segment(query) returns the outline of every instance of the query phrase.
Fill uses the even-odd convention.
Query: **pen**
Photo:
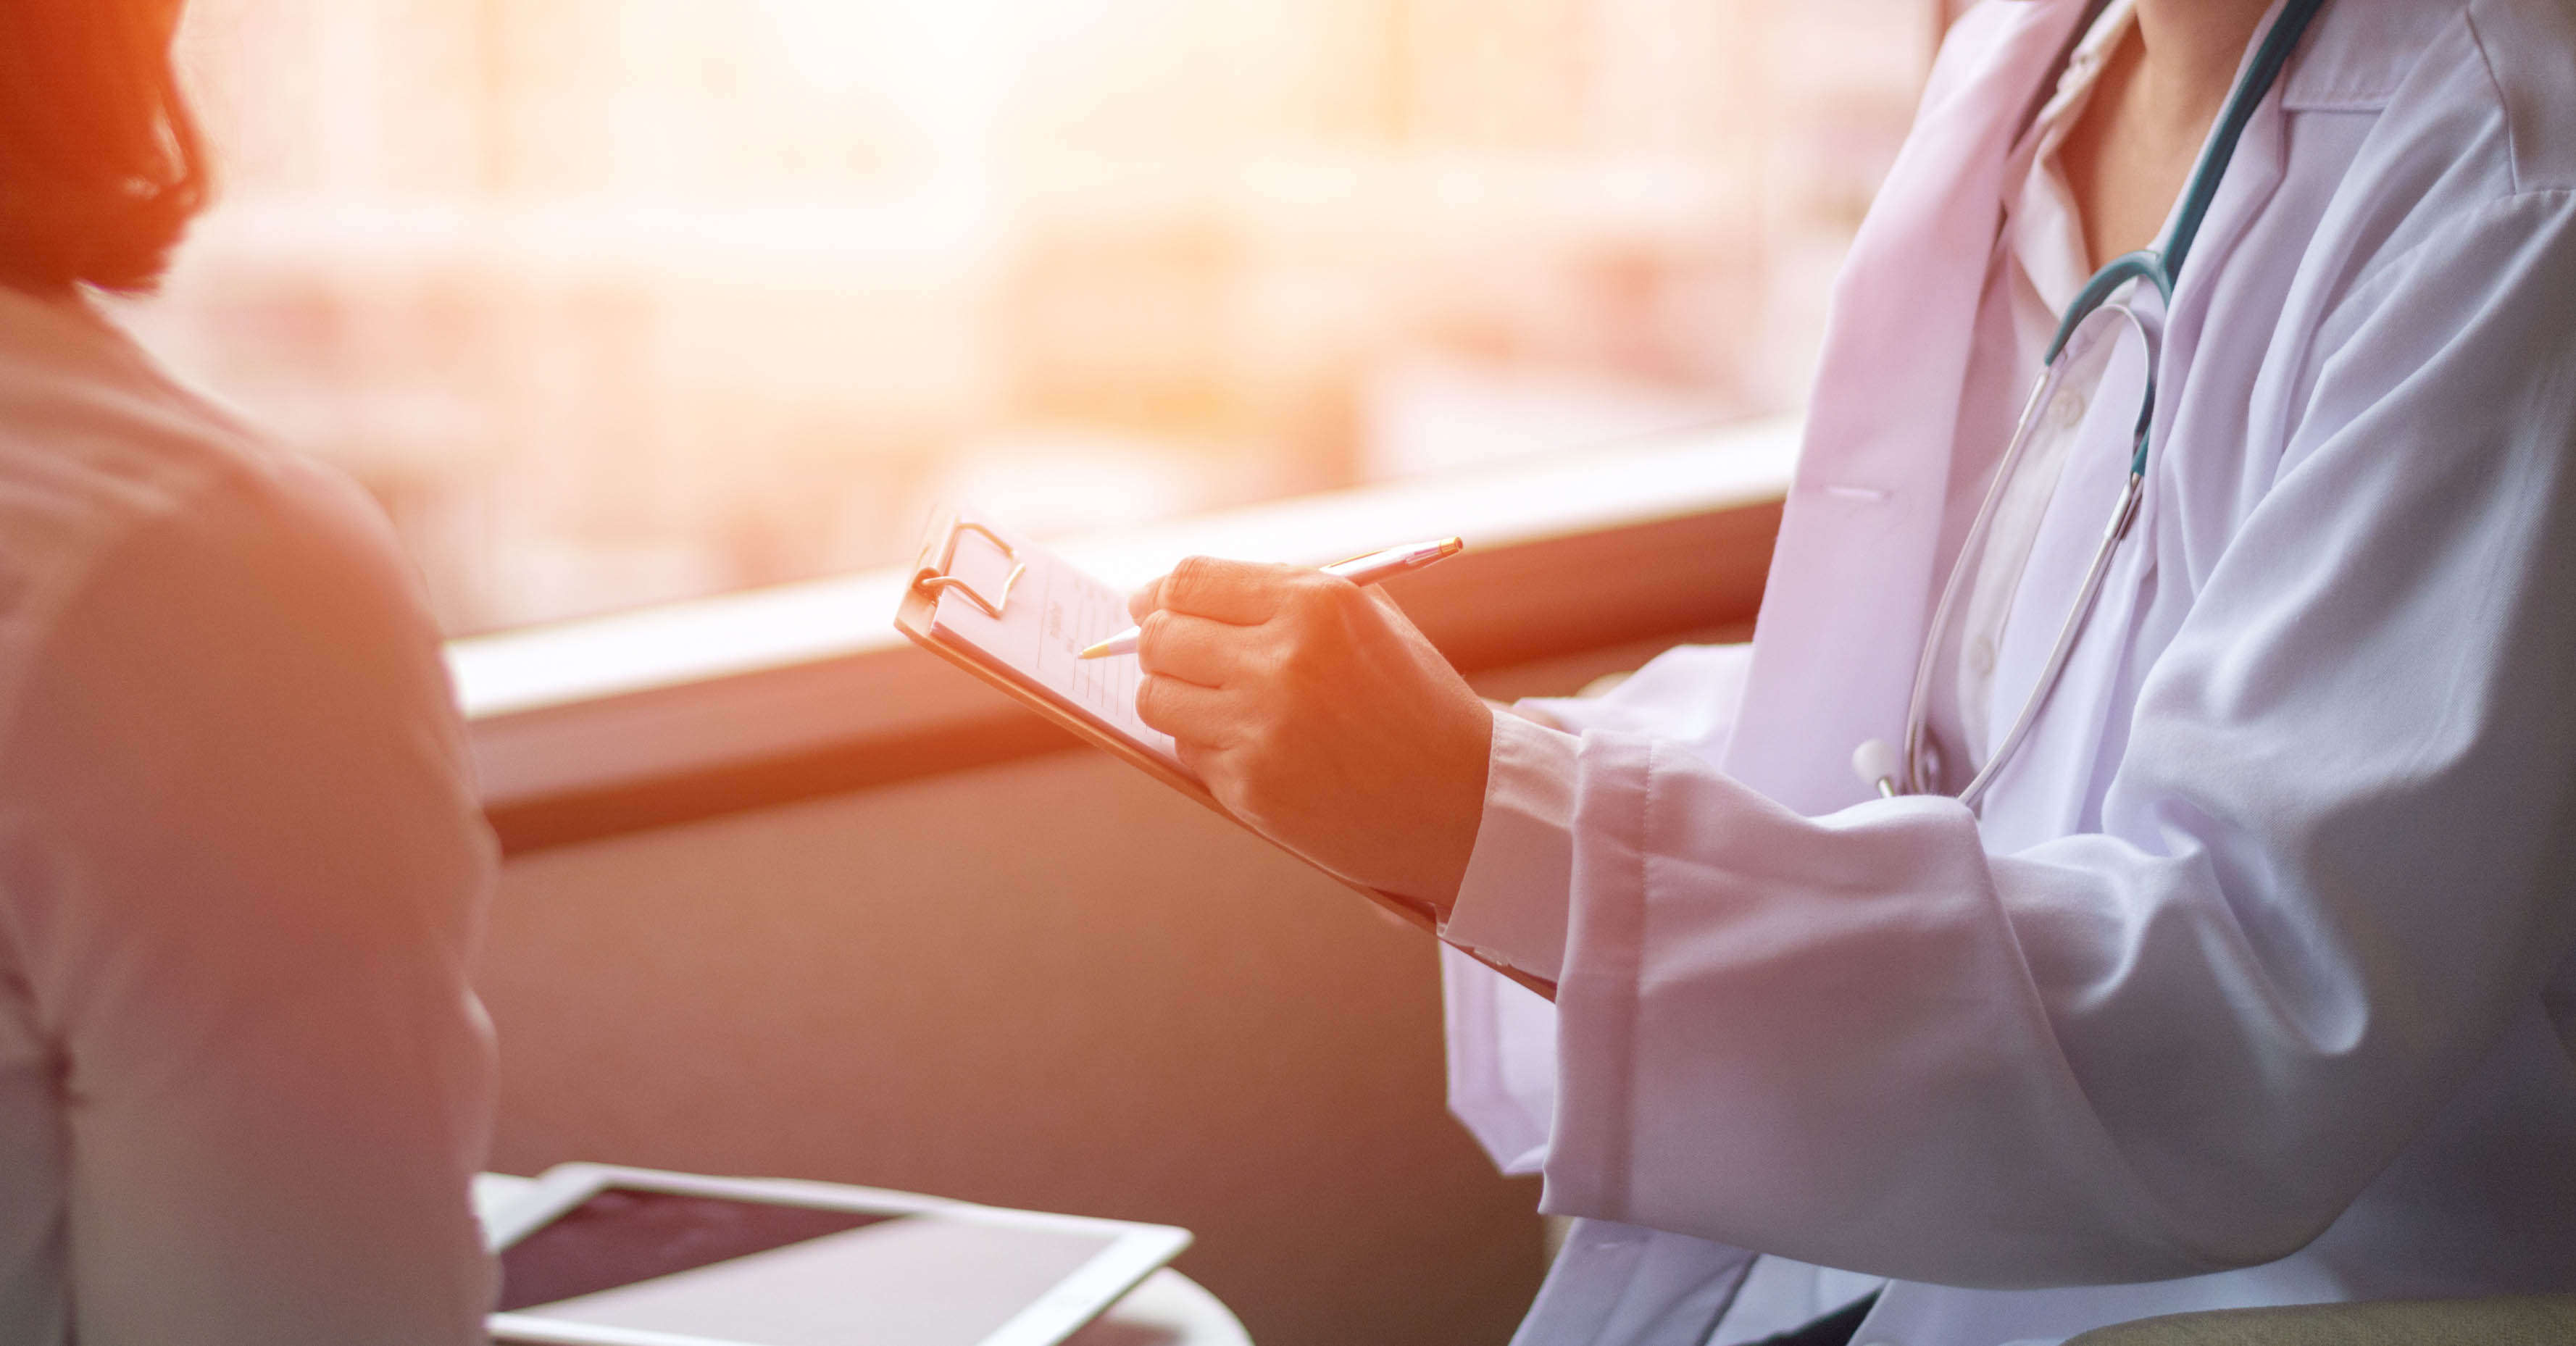
[[[1434,564],[1464,550],[1461,538],[1449,538],[1394,547],[1321,568],[1325,572],[1364,587],[1392,576]],[[1141,635],[1140,628],[1132,627],[1082,651],[1078,658],[1087,659],[1134,653]]]

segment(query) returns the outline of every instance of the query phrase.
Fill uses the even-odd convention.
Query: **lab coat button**
[[[2054,421],[2061,431],[2071,431],[2081,423],[2089,405],[2089,400],[2084,392],[2069,389],[2058,394],[2052,409]]]
[[[1968,652],[1968,662],[1974,673],[1981,677],[1991,674],[1995,664],[1995,651],[1992,639],[1980,634],[1971,641]]]

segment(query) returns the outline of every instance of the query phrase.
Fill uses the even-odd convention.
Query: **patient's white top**
[[[470,1212],[467,1188],[485,1153],[492,1088],[491,1036],[467,980],[493,868],[432,628],[378,514],[349,482],[277,451],[157,371],[124,336],[83,307],[0,288],[0,1343],[461,1343],[477,1341],[493,1278]]]

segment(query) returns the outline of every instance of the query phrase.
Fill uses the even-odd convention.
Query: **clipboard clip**
[[[1015,548],[992,530],[977,522],[961,519],[952,524],[946,546],[942,551],[940,564],[924,564],[915,573],[910,587],[934,599],[941,593],[953,590],[989,617],[998,620],[1002,618],[1011,590],[1026,570],[1026,564],[1018,559]],[[1014,563],[998,594],[988,599],[966,580],[944,573],[952,567],[959,534],[972,532],[985,538],[1007,559]]]

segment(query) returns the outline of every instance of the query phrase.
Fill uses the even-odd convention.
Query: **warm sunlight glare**
[[[181,50],[223,165],[223,200],[185,249],[165,295],[127,316],[173,365],[363,480],[395,517],[451,630],[478,630],[896,560],[933,504],[966,498],[1041,535],[1098,529],[1218,505],[1583,446],[1794,405],[1820,329],[1826,282],[1904,127],[1928,59],[1937,6],[1912,0],[370,0],[194,0]]]

